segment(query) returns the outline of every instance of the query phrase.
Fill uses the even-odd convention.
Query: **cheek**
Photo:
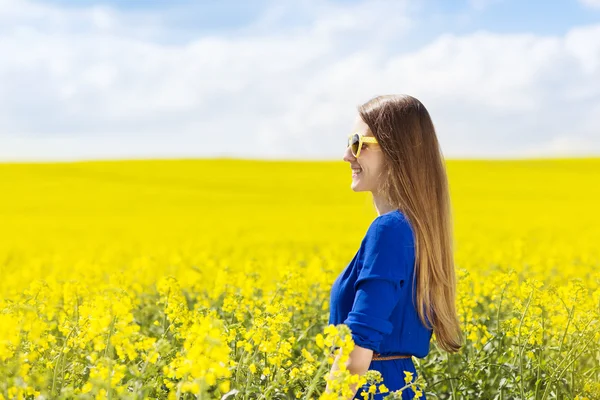
[[[381,165],[374,165],[376,166],[371,166],[371,167],[368,172],[369,179],[372,180],[377,180],[383,179],[382,174],[383,176],[383,166]]]
[[[368,176],[372,179],[380,174],[384,167],[383,160],[381,152],[378,152],[367,149],[368,150],[360,155],[360,163],[363,170],[364,175]]]
[[[378,176],[383,170],[383,166],[382,161],[374,157],[371,159],[369,159],[364,168],[365,168],[370,176]]]

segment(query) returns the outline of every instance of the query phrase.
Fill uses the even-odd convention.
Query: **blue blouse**
[[[422,358],[428,354],[432,332],[421,323],[415,307],[414,288],[413,281],[415,256],[413,228],[402,212],[397,209],[390,212],[379,215],[370,225],[357,253],[333,283],[330,296],[330,310],[329,325],[345,324],[350,328],[355,344],[383,355],[404,354]],[[382,372],[383,382],[391,392],[405,385],[403,371],[411,371],[416,379],[417,374],[411,358],[388,360],[373,360],[369,369]],[[413,390],[405,390],[402,398],[411,399],[414,395]],[[389,394],[375,395],[375,399],[380,399]],[[362,399],[360,387],[355,397]]]

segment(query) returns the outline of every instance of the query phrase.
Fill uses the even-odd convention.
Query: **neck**
[[[377,194],[373,194],[373,201],[378,214],[379,215],[381,215],[395,210],[399,208],[395,206],[388,203],[383,196]]]

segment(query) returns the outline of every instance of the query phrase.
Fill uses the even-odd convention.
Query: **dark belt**
[[[374,351],[372,360],[384,360],[401,359],[410,358],[413,356],[409,355],[396,355],[382,356],[378,353],[375,353]]]

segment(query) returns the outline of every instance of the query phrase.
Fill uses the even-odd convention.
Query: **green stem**
[[[543,355],[543,351],[540,351],[538,357],[538,365],[536,377],[536,382],[535,393],[534,398],[537,399],[540,386],[541,378],[541,366]],[[542,345],[544,342],[545,324],[544,311],[542,308]]]
[[[574,357],[573,359],[558,376],[555,380],[556,373],[554,374],[548,379],[548,383],[544,392],[542,396],[542,400],[545,399],[551,386],[549,383],[556,380],[561,378],[563,373],[567,370],[570,365],[577,357]],[[569,360],[571,355],[575,352],[578,346],[573,346],[566,356],[562,360],[555,369],[555,371],[558,371],[565,361]],[[583,353],[589,344],[594,338],[594,335],[590,335],[591,338],[583,349],[579,354]],[[589,321],[584,328],[584,331],[590,325],[592,321]]]
[[[520,383],[521,399],[525,399],[524,387],[523,366],[523,351],[525,346],[521,346],[521,331],[522,325],[529,307],[531,300],[533,296],[533,289],[528,297],[527,303],[524,310],[519,323],[518,333],[518,337],[517,342],[520,348],[519,353]]]
[[[320,376],[324,368],[328,363],[327,361],[328,357],[327,357],[323,360],[322,360],[320,365],[309,386],[308,391],[304,398],[304,400],[310,400],[318,379],[320,379]],[[334,361],[334,365],[338,357],[337,355],[335,360]],[[330,348],[330,352],[332,351]]]
[[[51,391],[51,395],[54,395],[54,391],[56,386],[56,381],[58,369],[59,365],[61,361],[64,363],[65,352],[64,351],[67,345],[68,340],[77,328],[76,324],[70,331],[66,338],[64,340],[63,345],[58,356],[57,357],[57,362],[54,368],[53,378]],[[63,376],[64,378],[64,374],[63,372]]]

